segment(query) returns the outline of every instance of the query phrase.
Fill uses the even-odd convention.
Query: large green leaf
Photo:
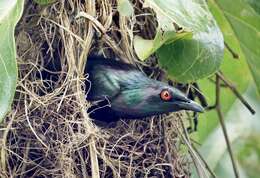
[[[241,48],[243,52],[249,66],[255,82],[258,88],[259,93],[260,91],[260,62],[259,58],[260,54],[260,27],[259,0],[236,0],[235,2],[232,0],[209,0],[209,4],[222,13],[225,17],[228,22],[231,26],[235,35],[235,37],[239,42]]]
[[[14,30],[16,25],[22,14],[24,1],[22,0],[1,0],[0,3],[0,60],[0,123],[8,111],[13,99],[15,91],[17,79],[17,74],[16,53],[16,49],[14,37]]]
[[[163,45],[169,43],[171,43],[179,39],[185,38],[189,38],[193,35],[192,34],[191,32],[185,32],[177,33],[174,31],[164,31],[166,30],[161,28],[157,30],[157,33],[154,39],[152,40],[143,39],[142,37],[136,35],[134,38],[134,45],[135,51],[138,56],[141,60],[145,60],[147,58],[157,50]]]
[[[189,82],[206,77],[215,72],[219,67],[222,61],[224,45],[222,35],[214,19],[208,10],[206,5],[203,0],[199,1],[189,0],[148,0],[144,2],[149,2],[149,7],[153,8],[157,14],[157,17],[161,12],[164,21],[161,22],[171,23],[175,22],[178,26],[182,27],[185,31],[192,32],[193,34],[192,38],[182,38],[172,43],[163,45],[157,52],[157,55],[159,59],[159,63],[162,68],[166,70],[170,78],[174,79],[181,82]],[[167,21],[164,19],[170,19]]]
[[[175,7],[179,7],[180,6],[179,1],[173,0],[175,1],[163,0],[146,0],[143,5],[143,7],[148,7],[153,9],[156,13],[158,24],[158,28],[157,26],[155,38],[151,40],[143,39],[142,37],[138,36],[134,36],[134,48],[136,53],[141,60],[145,60],[147,58],[157,50],[164,44],[171,43],[177,40],[177,39],[190,37],[192,36],[191,29],[186,28],[183,30],[179,31],[176,28],[175,22],[177,24],[181,23],[184,24],[182,27],[186,27],[186,24],[189,24],[190,22],[181,20],[182,17],[175,14],[174,14],[169,6]],[[185,13],[180,8],[179,14],[181,15]]]

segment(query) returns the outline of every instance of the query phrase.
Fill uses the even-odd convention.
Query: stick
[[[238,98],[245,106],[252,114],[255,114],[255,110],[250,105],[238,91],[234,85],[235,84],[233,84],[226,79],[225,78],[220,72],[216,72],[218,73],[216,74],[218,77],[220,79],[229,87],[234,94],[234,95],[238,97]]]
[[[224,135],[228,150],[231,160],[233,168],[234,173],[236,178],[239,178],[239,174],[238,170],[234,157],[230,142],[228,136],[223,114],[221,110],[220,97],[220,78],[216,73],[216,109],[220,122],[222,130]]]

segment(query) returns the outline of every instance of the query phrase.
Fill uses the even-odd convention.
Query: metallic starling
[[[133,66],[122,62],[111,59],[107,59],[102,57],[89,57],[85,71],[89,75],[86,84],[90,89],[87,94],[87,100],[92,101],[95,103],[88,111],[91,118],[107,122],[115,121],[119,119],[138,119],[156,115],[165,114],[182,110],[190,110],[196,112],[203,112],[202,106],[189,99],[179,90],[167,84],[150,78]]]

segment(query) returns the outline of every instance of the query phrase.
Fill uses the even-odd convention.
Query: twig
[[[31,145],[31,141],[30,139],[28,143],[27,141],[26,148],[29,148],[27,149],[26,149],[24,154],[23,157],[24,160],[30,160],[28,158],[30,150],[31,149],[29,149]],[[26,172],[26,170],[27,164],[22,164],[21,171],[22,173],[25,172]],[[21,176],[21,178],[25,178],[26,176],[27,175],[23,174]]]
[[[231,54],[234,59],[239,59],[239,55],[225,42],[224,41],[225,46],[227,49]]]
[[[6,162],[7,158],[6,153],[5,147],[6,149],[6,143],[8,139],[8,134],[12,126],[13,121],[15,118],[15,117],[17,110],[16,110],[12,113],[14,113],[12,117],[11,117],[9,122],[6,128],[6,129],[3,134],[2,141],[0,149],[0,159],[1,163],[0,172],[2,172],[4,175],[7,171],[6,170]]]
[[[77,19],[81,17],[84,17],[90,20],[94,25],[94,27],[95,27],[103,34],[105,34],[107,31],[103,25],[94,17],[91,15],[81,11],[82,12],[77,13],[79,14],[75,17]]]
[[[90,132],[89,141],[90,143],[88,148],[89,148],[90,159],[91,167],[91,176],[94,178],[100,178],[99,166],[98,162],[98,158],[96,146],[96,141],[94,136],[93,133],[95,133],[95,129],[93,125],[87,122],[86,123],[86,127],[88,127],[87,131],[88,130],[93,132],[91,134]],[[92,42],[94,33],[92,21],[88,23],[88,32],[86,37],[84,40],[83,45],[83,49],[84,49],[80,56],[80,59],[78,63],[79,72],[79,76],[82,76],[84,72],[84,68],[86,60],[85,59],[90,49],[91,43]],[[85,93],[82,89],[80,80],[77,80],[76,85],[77,99],[79,102],[81,113],[83,117],[86,121],[89,120],[85,105]],[[95,16],[96,12],[95,5],[95,0],[91,0],[86,4],[86,8],[89,9],[89,12],[90,16],[88,17]]]
[[[225,84],[224,83],[220,83],[220,86],[224,88],[225,88],[229,87]],[[212,83],[214,83],[214,86],[216,82],[214,82],[216,81],[211,78],[208,78],[208,80]]]
[[[84,41],[82,38],[71,31],[69,29],[58,23],[53,20],[43,17],[41,18],[46,19],[44,20],[48,21],[54,24],[65,31],[70,35],[74,37],[76,39],[77,39],[78,42],[82,45],[83,45]]]
[[[234,85],[235,84],[233,84],[226,79],[225,78],[220,72],[216,72],[218,73],[216,74],[218,77],[220,79],[225,83],[238,98],[245,106],[252,114],[255,114],[255,111],[244,98],[238,91]]]
[[[183,131],[183,135],[182,133],[179,129],[179,128],[175,126],[177,131],[179,132],[179,134],[184,142],[188,148],[188,150],[194,163],[196,169],[199,176],[199,177],[203,178],[202,177],[208,178],[209,177],[205,170],[203,169],[205,169],[200,159],[194,150],[188,134],[186,129],[185,128],[183,121],[180,119],[179,121],[181,125]]]
[[[87,170],[85,160],[82,154],[82,151],[81,150],[77,150],[80,160],[81,164],[80,163],[82,172],[83,175],[83,178],[89,178],[89,176],[87,174]]]
[[[78,12],[80,13],[76,16],[76,20],[77,19],[81,17],[87,18],[92,24],[93,22],[93,25],[97,31],[98,30],[101,34],[103,39],[112,47],[113,47],[114,51],[121,56],[122,59],[123,57],[123,60],[126,60],[125,54],[123,53],[119,50],[118,49],[118,44],[117,46],[115,42],[108,34],[107,36],[107,31],[105,27],[95,18],[89,14],[82,12]]]
[[[49,148],[48,147],[43,141],[37,134],[30,122],[28,114],[27,102],[25,98],[24,104],[25,112],[25,116],[28,123],[28,125],[32,132],[42,145],[48,150]]]
[[[162,136],[164,146],[165,148],[166,153],[166,157],[167,161],[171,164],[170,169],[170,173],[172,177],[174,177],[174,173],[173,166],[172,158],[169,152],[169,149],[168,144],[166,139],[167,139],[166,135],[165,126],[165,122],[162,118],[161,120],[161,124],[162,130],[161,129],[162,134],[163,138]]]
[[[221,110],[220,97],[220,79],[219,75],[216,74],[216,109],[220,122],[222,130],[224,135],[228,150],[231,160],[234,172],[236,178],[239,178],[239,174],[238,170],[234,157],[230,142],[228,136],[223,114]]]
[[[215,104],[207,107],[206,106],[206,110],[209,110],[207,111],[211,110],[216,109],[216,105]]]
[[[209,172],[213,178],[217,178],[217,176],[216,175],[207,163],[200,153],[194,145],[195,144],[191,144],[192,147],[197,154],[204,164],[206,168]]]

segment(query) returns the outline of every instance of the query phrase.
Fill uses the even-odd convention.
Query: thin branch
[[[213,178],[217,178],[216,174],[215,174],[206,161],[202,156],[195,146],[193,145],[195,144],[191,144],[192,147],[197,154],[204,164],[206,168],[209,172]]]
[[[174,173],[173,164],[174,166],[172,159],[172,157],[169,150],[170,150],[168,146],[167,140],[165,139],[167,139],[166,135],[165,126],[165,122],[162,118],[161,120],[161,126],[162,130],[161,130],[163,137],[162,136],[164,146],[166,153],[166,158],[169,164],[171,164],[170,169],[170,174],[173,178],[174,177]]]
[[[255,114],[255,110],[252,107],[244,98],[238,91],[234,85],[235,84],[233,84],[226,79],[225,78],[220,72],[216,72],[218,73],[216,74],[218,77],[220,79],[229,87],[234,94],[245,106],[252,114]]]
[[[0,163],[1,167],[0,168],[0,173],[1,171],[4,175],[5,174],[7,173],[6,168],[7,157],[6,152],[6,144],[8,140],[8,134],[10,131],[12,127],[12,124],[15,118],[17,110],[16,110],[12,113],[14,113],[10,119],[10,120],[7,125],[6,128],[6,129],[3,134],[2,138],[1,142],[2,141],[0,149]]]
[[[193,148],[188,134],[186,129],[185,128],[183,121],[180,119],[179,121],[181,125],[181,127],[183,131],[183,133],[181,132],[179,128],[175,126],[181,138],[186,145],[190,154],[190,155],[192,159],[197,172],[198,176],[202,178],[203,177],[207,178],[209,177],[203,165],[203,162],[201,162],[200,158],[196,153]]]
[[[49,148],[40,137],[41,136],[38,136],[32,125],[30,121],[28,111],[26,98],[24,101],[25,115],[26,119],[28,123],[28,125],[32,132],[40,143],[48,150]]]
[[[221,110],[220,97],[220,79],[219,75],[216,74],[216,109],[220,122],[222,130],[224,135],[228,150],[231,160],[234,172],[236,178],[239,178],[239,174],[238,170],[234,157],[230,142],[228,136],[223,114]]]
[[[224,88],[227,88],[228,86],[226,84],[222,83],[220,83],[220,86]],[[216,83],[214,79],[210,78],[207,79],[212,83],[214,83],[215,86],[215,82]]]
[[[209,106],[205,108],[205,109],[209,111],[210,110],[216,109],[216,105],[215,104],[210,106]]]
[[[79,12],[75,18],[77,19],[83,17],[87,18],[89,20],[93,23],[95,28],[99,30],[102,34],[105,34],[107,31],[103,25],[94,17],[93,16],[82,11],[80,12]]]
[[[225,42],[224,41],[225,46],[227,49],[231,54],[234,59],[239,59],[239,55]]]

